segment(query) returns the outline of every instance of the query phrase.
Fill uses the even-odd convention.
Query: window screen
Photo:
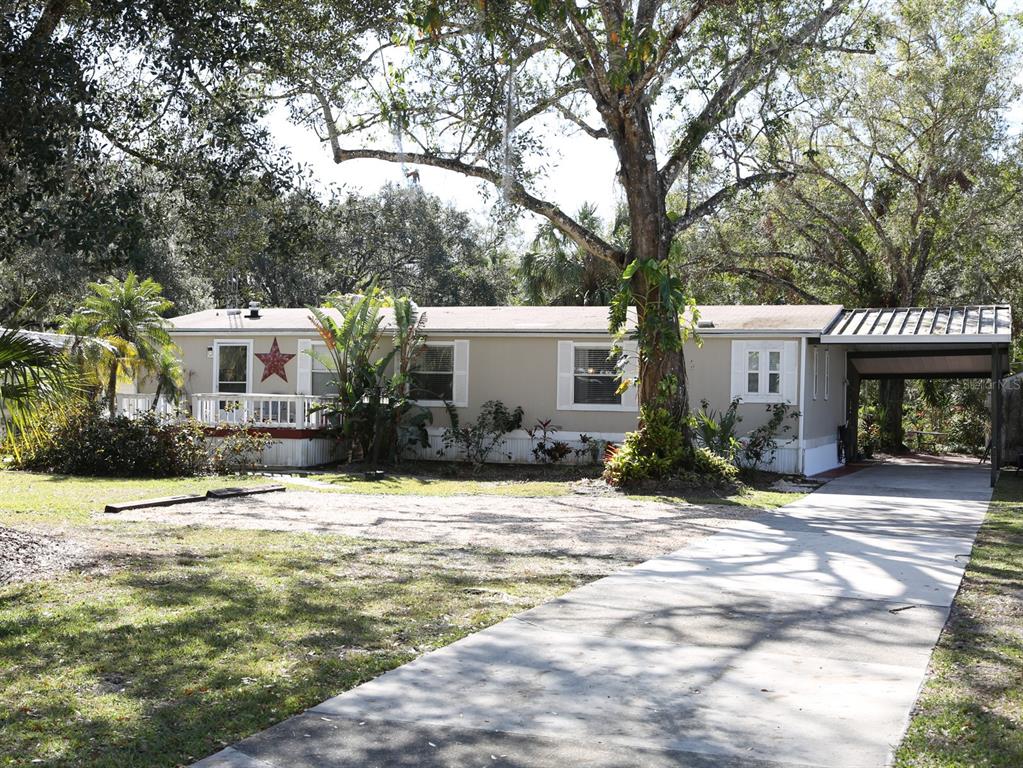
[[[423,348],[412,362],[410,373],[410,397],[415,400],[426,400],[449,401],[453,400],[454,345],[431,345]]]
[[[618,385],[618,372],[614,363],[610,356],[610,348],[575,347],[574,352],[574,374],[573,378],[574,402],[578,404],[617,405],[621,404],[621,394],[617,393]]]

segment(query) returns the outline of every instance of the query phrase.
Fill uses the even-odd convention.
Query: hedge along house
[[[442,434],[448,423],[445,400],[457,408],[463,423],[476,417],[484,401],[496,400],[525,409],[524,427],[548,419],[559,429],[555,438],[578,448],[584,437],[616,443],[637,426],[638,410],[635,387],[619,394],[615,368],[608,358],[611,347],[607,307],[424,307],[426,346],[415,366],[413,395],[432,412],[431,447],[421,451],[421,458],[445,457]],[[687,343],[686,356],[691,405],[722,411],[739,398],[740,435],[767,422],[771,405],[785,402],[801,414],[778,439],[779,447],[767,470],[813,475],[839,466],[840,427],[846,423],[850,403],[848,350],[856,348],[841,333],[833,334],[845,315],[841,305],[760,306],[700,306],[698,340]],[[308,466],[334,460],[334,443],[321,435],[322,421],[309,407],[330,393],[332,374],[309,352],[323,349],[306,308],[251,308],[247,310],[207,310],[172,319],[171,335],[180,348],[192,415],[212,427],[225,422],[256,421],[279,441],[262,459],[267,465]],[[493,460],[531,461],[534,443],[524,429],[510,434]],[[143,382],[138,395],[122,397],[122,409],[129,411],[152,407],[152,383]],[[626,375],[635,375],[635,345],[628,341]],[[394,328],[385,316],[384,329]]]

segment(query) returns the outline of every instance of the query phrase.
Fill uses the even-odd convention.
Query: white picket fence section
[[[592,464],[594,460],[590,450],[590,446],[597,448],[597,461],[602,460],[602,449],[605,442],[619,443],[625,438],[623,433],[586,433],[563,431],[557,431],[548,440],[565,442],[573,450],[578,449],[583,452],[578,455],[573,452],[563,459],[560,463],[569,464]],[[509,433],[496,445],[489,455],[488,462],[497,463],[535,463],[536,459],[533,451],[538,442],[537,438],[530,438],[525,430],[520,429]],[[443,441],[444,427],[428,427],[429,447],[418,446],[410,452],[413,458],[425,460],[458,461],[465,459],[459,446],[446,446]],[[604,442],[597,444],[592,442],[585,444],[580,440],[581,434],[587,434],[592,440]]]
[[[181,407],[162,397],[154,404],[154,394],[123,394],[118,396],[118,414],[133,418],[146,413],[154,412],[161,416],[174,417],[181,415]]]

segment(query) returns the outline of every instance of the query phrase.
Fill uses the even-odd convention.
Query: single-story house
[[[699,307],[698,339],[688,343],[685,350],[691,405],[698,409],[702,400],[719,413],[740,398],[741,433],[747,433],[767,421],[770,404],[789,403],[800,415],[782,436],[770,470],[813,475],[838,466],[840,427],[850,422],[850,381],[856,384],[855,402],[860,379],[886,376],[974,375],[1007,372],[1011,319],[1006,306],[846,310],[841,305],[711,305]],[[525,426],[548,419],[558,428],[557,439],[577,445],[583,435],[616,443],[637,425],[638,407],[635,387],[619,394],[615,368],[608,360],[611,344],[607,307],[503,307],[422,307],[427,341],[414,378],[419,402],[432,410],[431,445],[422,458],[434,458],[444,451],[440,436],[448,422],[445,400],[459,409],[463,421],[474,419],[484,401],[496,400],[525,409]],[[192,415],[209,424],[253,418],[274,432],[280,443],[267,463],[295,466],[331,461],[333,444],[319,435],[320,415],[308,407],[330,391],[332,376],[310,352],[323,348],[307,308],[261,308],[254,304],[248,309],[212,309],[172,318],[170,333],[181,352]],[[531,461],[533,443],[524,430],[511,434],[501,454],[513,461]],[[121,398],[125,410],[151,407],[152,382],[141,382],[138,395]],[[226,394],[242,405],[233,412],[224,408]]]

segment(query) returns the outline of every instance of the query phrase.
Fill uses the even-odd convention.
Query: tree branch
[[[789,37],[778,43],[760,50],[750,50],[739,59],[699,114],[692,121],[661,170],[662,187],[666,192],[673,186],[681,171],[713,128],[734,109],[738,102],[752,91],[763,78],[764,71],[785,50],[803,45],[818,33],[849,4],[849,0],[836,0],[832,4],[804,24]]]
[[[753,174],[742,178],[732,184],[720,189],[701,203],[689,209],[686,214],[677,218],[672,224],[672,236],[683,231],[700,219],[712,214],[724,203],[730,200],[743,190],[772,181],[781,181],[792,177],[792,173],[781,171],[772,171]]]
[[[508,184],[501,173],[489,168],[469,164],[458,160],[422,153],[400,153],[384,150],[362,149],[344,150],[332,141],[333,159],[338,164],[352,160],[372,159],[395,163],[405,163],[439,168],[486,181],[496,186],[507,189],[509,200],[545,218],[587,252],[620,267],[624,264],[626,256],[624,251],[612,245],[568,215],[555,204],[537,197],[528,192],[520,182],[513,180]]]

